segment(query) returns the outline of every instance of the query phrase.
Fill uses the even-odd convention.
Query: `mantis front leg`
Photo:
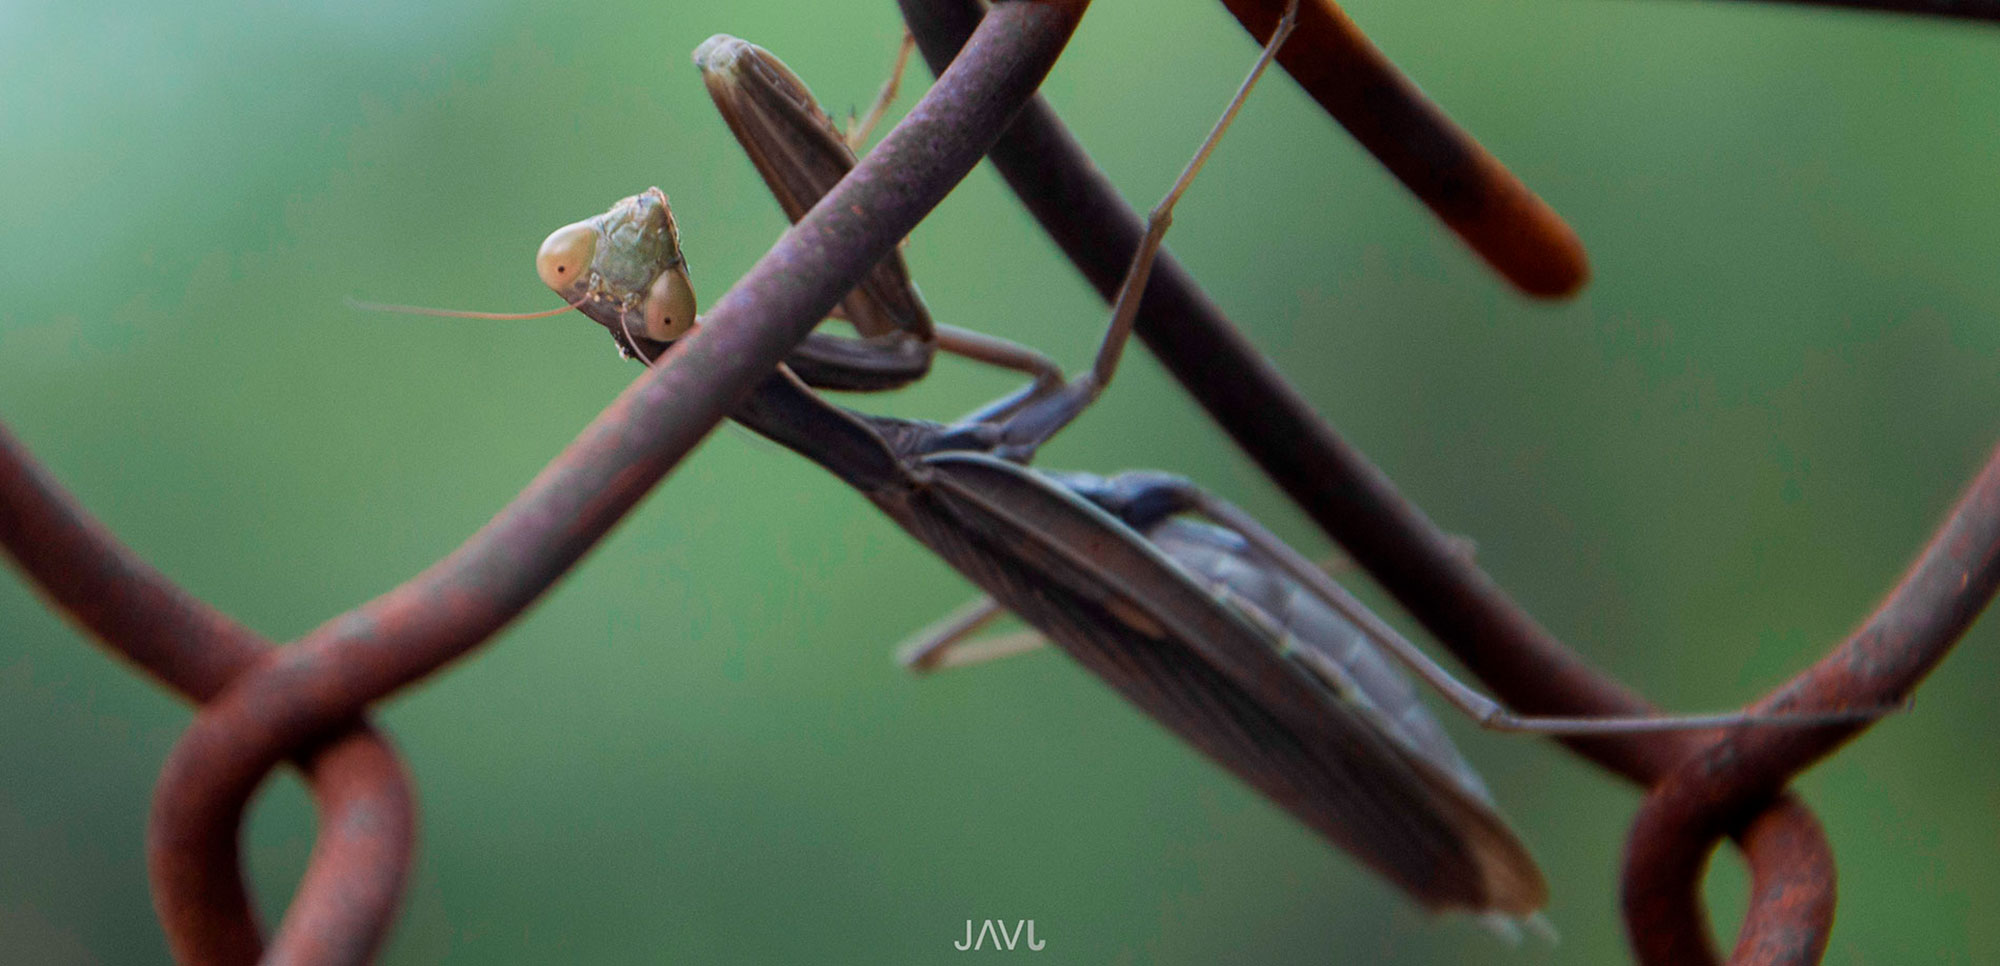
[[[995,451],[1026,462],[1040,445],[1080,414],[1109,384],[1130,336],[1150,273],[1178,200],[1188,189],[1296,24],[1297,0],[1293,0],[1249,72],[1188,164],[1150,215],[1147,230],[1113,306],[1111,320],[1090,372],[1066,383],[1059,368],[1040,353],[987,334],[936,326],[915,293],[899,254],[886,259],[842,305],[842,313],[873,346],[865,351],[810,340],[791,364],[809,384],[852,389],[839,373],[861,370],[882,347],[916,339],[975,360],[1030,374],[1034,382],[1018,393],[967,416],[965,422],[993,424]],[[907,35],[892,74],[865,121],[843,138],[796,75],[766,50],[720,34],[698,48],[695,58],[718,108],[789,217],[796,220],[854,164],[854,150],[894,97],[912,45]]]
[[[893,73],[864,120],[843,135],[801,79],[771,52],[735,37],[716,35],[697,48],[693,57],[715,104],[788,219],[797,221],[856,164],[855,151],[895,97],[913,42],[906,36]],[[975,335],[937,325],[915,288],[900,251],[885,257],[841,303],[834,313],[854,327],[860,339],[813,333],[787,362],[810,386],[840,390],[867,391],[897,388],[924,376],[938,348],[1030,375],[1038,386],[1060,378],[1060,368],[1041,354],[993,336]]]
[[[1230,101],[1172,186],[1149,214],[1147,228],[1115,297],[1110,321],[1091,370],[1075,380],[1038,393],[1025,393],[1014,409],[992,415],[1001,425],[996,453],[1026,462],[1038,447],[1074,419],[1108,387],[1131,336],[1139,308],[1175,208],[1226,133],[1269,64],[1290,37],[1296,25],[1299,0],[1290,0],[1282,17]]]

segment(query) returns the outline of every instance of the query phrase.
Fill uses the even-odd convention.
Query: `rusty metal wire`
[[[259,636],[182,591],[100,528],[42,471],[11,434],[0,428],[0,542],[53,603],[118,654],[194,701],[209,702],[281,654]],[[398,907],[414,839],[414,803],[407,778],[387,741],[357,718],[358,704],[341,723],[311,741],[285,749],[301,768],[321,815],[321,832],[301,896],[274,949],[295,952],[297,962],[365,962],[384,935]],[[254,962],[261,944],[235,869],[235,826],[222,844],[232,874],[223,881],[183,878],[155,884],[155,905],[168,930],[197,937],[194,944],[220,962]],[[224,893],[243,913],[232,918],[183,917],[188,895]]]
[[[624,392],[508,506],[450,555],[382,597],[337,617],[283,650],[184,592],[97,526],[0,428],[0,542],[51,602],[114,651],[203,707],[164,767],[148,837],[153,893],[175,957],[183,963],[369,963],[397,911],[414,841],[415,810],[408,780],[389,742],[366,723],[367,707],[482,645],[555,582],[681,460],[882,255],[906,235],[983,156],[990,156],[1025,205],[1099,292],[1113,294],[1143,228],[1035,91],[1088,5],[1079,0],[899,0],[939,81],[871,154],[714,306],[705,326]],[[1417,619],[1502,697],[1525,712],[1577,715],[1644,713],[1650,705],[1554,639],[1309,407],[1168,255],[1161,258],[1138,316],[1141,338],[1250,456]],[[1632,828],[1624,874],[1625,914],[1636,953],[1646,964],[1716,961],[1696,889],[1714,843],[1733,835],[1751,866],[1754,893],[1732,963],[1816,963],[1825,947],[1835,898],[1831,851],[1810,810],[1784,790],[1791,777],[1857,735],[1859,727],[1568,739],[1576,753],[1651,790]],[[1299,32],[1278,58],[1296,80],[1496,270],[1532,295],[1559,296],[1580,286],[1589,272],[1577,238],[1539,199],[1425,99],[1330,1],[1308,0]],[[2000,451],[1880,609],[1835,651],[1757,705],[1761,711],[1870,705],[1900,701],[1941,658],[2000,587]],[[321,816],[313,857],[286,916],[267,945],[245,891],[236,840],[248,800],[274,767],[288,759],[302,769]],[[2000,21],[1992,3],[1815,2]],[[1284,0],[1224,0],[1253,37],[1267,36]]]
[[[1572,295],[1587,281],[1589,270],[1582,242],[1562,218],[1476,141],[1464,133],[1376,48],[1349,17],[1332,3],[1302,3],[1296,31],[1278,58],[1280,66],[1364,147],[1497,272],[1528,294],[1552,299]],[[1260,44],[1269,40],[1285,5],[1254,0],[1224,0],[1224,5]]]
[[[1623,879],[1625,911],[1636,942],[1651,963],[1688,963],[1714,959],[1696,894],[1701,870],[1714,843],[1758,814],[1791,777],[1856,736],[1865,728],[1845,725],[1826,729],[1740,729],[1707,745],[1655,782],[1632,827]],[[1903,579],[1864,624],[1826,656],[1756,705],[1758,710],[1885,705],[1902,700],[1947,653],[2000,587],[2000,451],[1996,451]],[[1734,962],[1816,962],[1825,943],[1824,929],[1831,917],[1831,876],[1824,881],[1824,912],[1799,908],[1803,902],[1792,895],[1768,896],[1760,886]],[[1762,920],[1778,917],[1820,924],[1817,931],[1777,929]]]
[[[2000,22],[2000,0],[1775,0],[1782,3],[1886,12],[1898,14],[1992,22]]]

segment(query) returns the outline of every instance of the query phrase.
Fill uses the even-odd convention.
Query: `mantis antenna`
[[[558,308],[545,311],[521,313],[507,313],[446,309],[418,306],[369,302],[349,297],[344,300],[348,306],[359,310],[453,318],[500,320],[522,320],[551,317],[579,308],[587,299],[587,295]]]

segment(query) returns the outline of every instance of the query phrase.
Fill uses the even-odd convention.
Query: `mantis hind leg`
[[[1008,611],[990,597],[980,597],[918,633],[897,648],[898,661],[910,671],[921,674],[940,669],[986,662],[1042,648],[1048,643],[1039,633],[1026,631],[976,639],[971,637]]]
[[[1238,535],[1272,570],[1306,589],[1354,626],[1369,641],[1442,696],[1450,704],[1488,730],[1567,736],[1698,730],[1755,725],[1793,727],[1852,725],[1901,710],[1903,706],[1844,709],[1808,709],[1771,713],[1738,712],[1575,717],[1515,714],[1493,699],[1461,681],[1370,610],[1359,599],[1241,509],[1179,477],[1152,471],[1102,478],[1080,475],[1064,478],[1065,485],[1143,533],[1175,515],[1198,515]],[[1307,667],[1336,676],[1339,669],[1323,665],[1338,658],[1306,647],[1293,655]]]

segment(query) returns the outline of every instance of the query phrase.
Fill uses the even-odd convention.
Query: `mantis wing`
[[[1546,887],[1532,859],[1487,802],[1452,772],[1386,732],[1377,711],[1344,699],[1279,653],[1280,642],[1211,593],[1207,585],[1115,518],[1034,472],[984,455],[955,452],[926,457],[929,484],[904,492],[876,492],[875,500],[911,533],[1142,709],[1313,828],[1384,875],[1428,908],[1530,916],[1546,902]]]

